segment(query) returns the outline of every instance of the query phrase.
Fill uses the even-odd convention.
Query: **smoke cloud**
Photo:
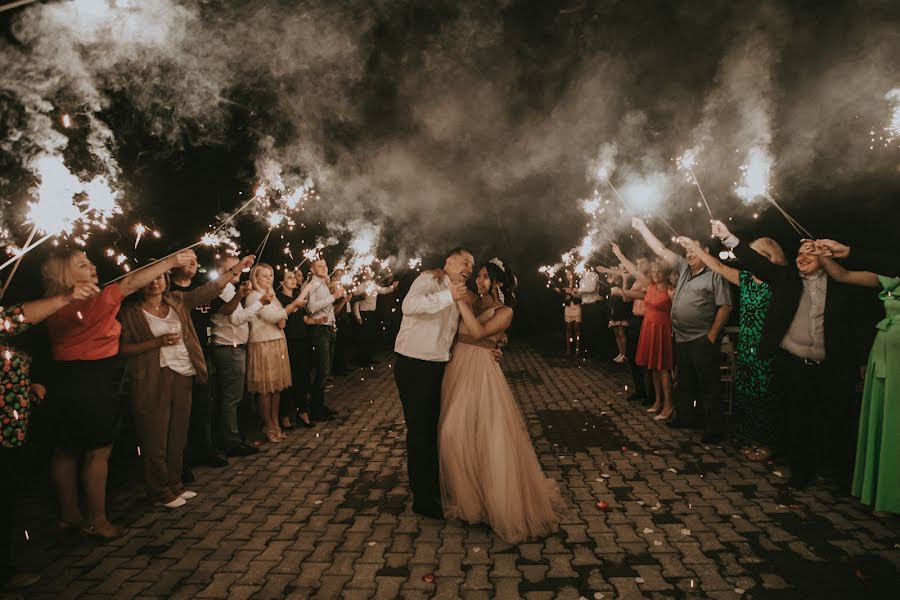
[[[707,219],[696,189],[674,161],[686,151],[697,152],[693,171],[716,214],[750,219],[735,192],[749,159],[767,156],[771,189],[780,192],[787,207],[810,190],[851,185],[865,177],[896,177],[896,147],[872,145],[872,134],[892,124],[890,90],[898,85],[899,18],[887,0],[835,2],[826,8],[787,7],[773,1],[737,6],[729,1],[663,3],[652,12],[642,3],[531,2],[508,0],[498,3],[336,0],[76,0],[36,4],[5,15],[6,35],[0,44],[0,189],[8,198],[0,222],[4,242],[20,238],[30,193],[40,176],[36,161],[58,156],[83,183],[102,176],[121,192],[132,221],[154,203],[135,189],[145,166],[176,163],[185,156],[213,150],[244,166],[229,175],[248,194],[261,185],[272,199],[315,188],[319,197],[304,204],[303,220],[322,237],[334,233],[345,244],[372,239],[374,253],[408,259],[461,242],[533,266],[580,244],[591,226],[596,249],[627,230],[629,213],[610,208],[592,222],[579,203],[596,195],[608,208],[617,206],[607,179],[636,213],[662,215],[680,230],[702,230]],[[233,201],[185,196],[185,205],[203,204],[197,235]]]

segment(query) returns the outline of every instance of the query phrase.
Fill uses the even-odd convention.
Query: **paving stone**
[[[900,571],[900,519],[876,519],[855,499],[835,496],[829,486],[817,483],[804,493],[788,494],[772,466],[747,462],[731,444],[703,447],[695,431],[671,430],[648,418],[643,408],[623,400],[627,369],[564,360],[521,345],[510,347],[502,362],[547,476],[557,480],[567,505],[558,534],[512,546],[483,526],[423,518],[411,512],[405,460],[405,425],[388,361],[358,377],[336,378],[328,400],[343,416],[310,430],[295,430],[283,444],[262,446],[261,454],[235,460],[225,469],[196,468],[198,499],[177,512],[148,509],[137,468],[129,485],[110,485],[110,512],[131,527],[127,536],[110,544],[26,547],[21,561],[37,565],[45,578],[29,592],[28,598],[333,598],[391,600],[398,598],[576,599],[603,592],[607,598],[737,598],[735,586],[754,596],[765,590],[797,597],[814,597],[826,583],[837,589],[858,589],[854,572],[861,564],[869,594],[890,590]],[[25,524],[40,540],[42,527],[38,522]],[[610,505],[607,511],[595,506],[601,498]]]

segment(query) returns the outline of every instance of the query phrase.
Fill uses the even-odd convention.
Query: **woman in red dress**
[[[612,293],[630,298],[644,299],[646,309],[636,353],[636,364],[646,367],[650,371],[655,392],[655,403],[647,412],[656,413],[655,420],[667,420],[673,413],[671,371],[673,367],[673,348],[671,310],[672,303],[667,265],[661,261],[653,261],[649,278],[638,269],[635,264],[625,257],[617,245],[613,244],[613,251],[628,271],[635,276],[637,282],[646,287],[646,291],[635,291],[613,288]]]

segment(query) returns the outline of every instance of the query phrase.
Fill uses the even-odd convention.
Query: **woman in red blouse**
[[[48,391],[47,404],[48,427],[55,444],[51,468],[60,503],[59,530],[81,529],[85,534],[102,540],[118,538],[123,531],[108,520],[106,513],[106,488],[109,456],[118,430],[120,406],[113,392],[121,327],[116,317],[123,299],[171,269],[189,263],[194,257],[192,252],[184,251],[128,275],[119,282],[108,285],[97,296],[71,303],[47,320],[55,366],[53,382]],[[96,268],[82,251],[75,250],[48,257],[42,268],[47,293],[52,295],[79,282],[98,283]],[[80,474],[85,490],[87,514],[85,519],[79,506],[78,493],[79,460],[83,458]]]

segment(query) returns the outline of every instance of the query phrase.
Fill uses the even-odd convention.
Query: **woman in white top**
[[[123,306],[119,314],[121,325],[120,354],[127,358],[126,367],[130,379],[134,421],[139,440],[148,492],[154,501],[169,508],[177,508],[198,494],[184,488],[182,481],[182,465],[192,401],[193,381],[206,382],[207,370],[202,348],[192,323],[191,309],[208,303],[219,294],[228,282],[228,277],[221,277],[190,291],[168,291],[167,275],[160,275],[142,288],[140,298]],[[242,268],[252,264],[252,257],[247,257],[238,266]]]
[[[264,298],[271,300],[249,320],[250,330],[247,348],[248,361],[247,368],[247,391],[259,395],[259,410],[264,433],[270,442],[279,442],[287,438],[279,426],[280,392],[292,385],[292,380],[286,338],[284,332],[288,316],[301,307],[301,297],[285,307],[277,299],[274,289],[274,272],[271,266],[260,262],[250,271],[250,279],[253,289],[245,299],[245,306],[249,306]]]

